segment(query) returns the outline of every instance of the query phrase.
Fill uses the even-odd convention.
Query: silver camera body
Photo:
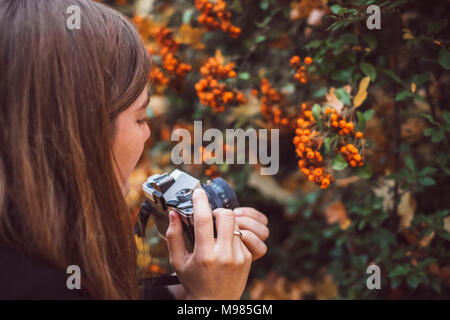
[[[171,173],[158,174],[150,176],[142,186],[144,192],[146,197],[151,203],[146,205],[153,207],[147,211],[152,211],[159,234],[164,237],[169,223],[168,216],[168,211],[173,210],[179,214],[182,220],[186,245],[189,251],[193,251],[194,241],[194,214],[192,198],[193,192],[196,188],[203,188],[207,195],[211,209],[222,208],[234,209],[239,206],[236,195],[231,187],[221,178],[217,178],[208,181],[202,185],[199,180],[180,170],[176,169]],[[215,227],[213,232],[216,234]]]

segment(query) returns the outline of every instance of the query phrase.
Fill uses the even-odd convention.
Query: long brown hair
[[[0,237],[0,243],[45,260],[49,263],[65,270],[71,264],[79,265],[82,273],[81,283],[92,298],[138,298],[135,245],[132,230],[132,220],[128,210],[116,174],[112,146],[115,120],[118,114],[132,104],[146,86],[150,67],[150,58],[138,34],[127,18],[107,7],[89,0],[2,0],[0,4]],[[81,16],[81,29],[69,30],[66,26],[67,8],[72,5],[79,5]]]

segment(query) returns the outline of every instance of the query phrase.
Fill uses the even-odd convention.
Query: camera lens
[[[222,208],[233,209],[239,206],[239,204],[235,193],[228,183],[224,180],[219,177],[214,179],[210,182],[202,185],[208,197],[209,202],[211,205],[211,209],[213,210],[217,208]]]

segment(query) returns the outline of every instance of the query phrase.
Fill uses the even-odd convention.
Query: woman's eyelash
[[[143,119],[137,120],[137,123],[140,125],[148,124],[148,119],[147,118]]]

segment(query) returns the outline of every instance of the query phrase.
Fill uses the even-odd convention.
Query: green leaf
[[[406,167],[412,172],[416,171],[415,170],[414,162],[412,158],[408,156],[406,156],[404,160]]]
[[[434,130],[433,134],[432,135],[432,142],[435,143],[442,141],[445,137],[444,132],[441,130]]]
[[[264,35],[259,35],[255,38],[254,43],[260,43],[265,41],[266,40],[266,36]]]
[[[439,62],[445,69],[449,70],[450,68],[450,53],[443,47],[442,47],[439,53],[439,57],[438,58]]]
[[[426,119],[430,122],[434,124],[435,124],[435,122],[430,114],[420,114],[420,116],[424,117]]]
[[[351,78],[352,72],[351,70],[339,70],[331,75],[331,78],[336,81],[348,82]]]
[[[351,103],[349,95],[345,89],[344,88],[340,88],[336,90],[335,89],[335,94],[338,99],[344,103],[344,105],[349,105]]]
[[[375,112],[375,109],[372,109],[365,111],[364,114],[365,121],[368,122],[373,116]]]
[[[188,9],[183,13],[182,22],[183,20],[183,24],[189,24],[191,21],[192,16],[194,12],[194,9]]]
[[[395,1],[386,7],[386,9],[389,9],[394,8],[398,6],[402,5],[408,1],[409,0],[399,0]]]
[[[425,136],[429,136],[433,135],[433,133],[437,130],[435,130],[432,128],[425,128],[423,132]]]
[[[398,93],[395,98],[395,101],[398,101],[405,100],[405,99],[413,97],[415,95],[411,92],[407,91],[403,91],[399,93]]]
[[[358,167],[356,171],[356,173],[360,178],[365,179],[369,179],[372,175],[372,171],[369,163],[366,162],[362,167]]]
[[[433,278],[431,282],[431,285],[432,289],[438,293],[442,292],[441,291],[441,283],[440,285],[441,280],[438,278]]]
[[[362,71],[365,75],[370,77],[371,81],[375,81],[376,77],[376,70],[373,66],[372,64],[364,62],[363,62],[359,64]]]
[[[313,41],[312,41],[307,44],[306,44],[304,48],[307,49],[312,49],[317,48],[322,45],[323,41],[321,40],[315,40]]]
[[[333,169],[337,171],[341,171],[347,167],[348,165],[344,158],[343,157],[341,153],[338,153],[334,158],[332,164]]]
[[[320,119],[321,109],[320,105],[318,104],[314,104],[311,110],[312,112],[313,117],[318,121]]]
[[[416,274],[412,273],[414,274],[410,274],[407,278],[407,282],[409,286],[413,288],[417,288],[418,285],[423,281],[423,277],[419,276],[421,275]]]
[[[364,131],[365,127],[365,117],[363,113],[359,111],[357,111],[358,128],[359,131]]]
[[[234,0],[231,6],[229,7],[233,10],[238,13],[242,13],[243,11],[243,10],[240,0]]]
[[[262,28],[266,26],[270,21],[272,18],[272,16],[266,16],[263,21],[259,22],[255,21],[255,23],[258,28]]]
[[[269,5],[269,1],[267,0],[261,0],[260,3],[260,5],[261,9],[266,10],[268,9]]]
[[[250,74],[247,72],[243,72],[239,73],[239,78],[243,80],[246,80],[250,79]]]
[[[443,116],[446,122],[449,123],[450,123],[450,112],[446,111],[443,111]]]
[[[295,92],[295,87],[293,83],[288,83],[281,88],[281,92],[284,94],[291,94]]]
[[[334,136],[330,137],[326,137],[324,140],[324,145],[326,154],[330,154],[328,153],[330,152],[332,143],[338,139],[339,137],[336,133]]]
[[[433,178],[429,177],[422,177],[420,178],[419,179],[419,184],[423,186],[431,186],[436,184],[436,182]]]
[[[410,272],[410,268],[409,266],[405,266],[399,265],[393,269],[389,274],[389,277],[396,277],[408,274]]]
[[[430,166],[423,168],[419,173],[419,175],[424,176],[426,176],[434,174],[437,172],[437,169],[433,167],[428,167]]]
[[[314,98],[319,98],[325,96],[328,91],[326,87],[323,87],[314,92],[313,97]]]
[[[417,87],[421,86],[422,85],[426,82],[429,81],[430,77],[429,73],[421,73],[423,74],[418,74],[412,77],[411,82],[415,83]]]
[[[417,267],[420,269],[422,269],[436,262],[437,260],[437,259],[430,257],[427,258],[418,263]]]
[[[395,277],[391,279],[391,287],[395,289],[396,288],[399,286],[402,281],[402,278],[400,277]]]
[[[395,74],[392,70],[381,68],[380,70],[385,74],[391,78],[398,83],[402,85],[403,85],[403,84],[400,78],[396,75]]]
[[[336,5],[332,5],[330,8],[330,9],[334,14],[338,14],[338,12],[343,8],[339,5],[335,4]]]

